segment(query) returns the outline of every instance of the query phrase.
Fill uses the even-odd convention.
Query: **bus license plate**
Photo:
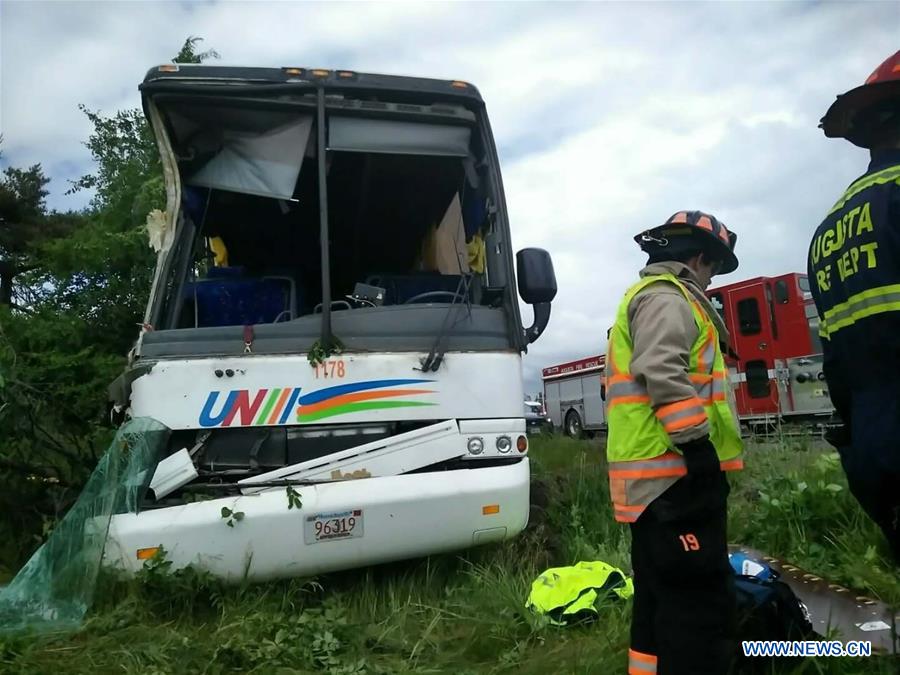
[[[362,509],[352,509],[346,511],[318,514],[307,516],[304,525],[304,538],[305,544],[313,544],[331,541],[364,537],[364,515]]]

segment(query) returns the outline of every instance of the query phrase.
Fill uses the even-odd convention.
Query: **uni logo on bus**
[[[437,393],[432,389],[409,388],[408,385],[434,382],[426,379],[393,379],[366,381],[323,388],[301,395],[301,387],[250,389],[238,389],[227,392],[210,391],[198,418],[199,425],[204,428],[217,427],[266,425],[283,425],[289,422],[304,423],[331,417],[370,410],[438,405],[433,402],[420,400],[421,396]],[[218,408],[220,396],[224,394],[224,400]]]

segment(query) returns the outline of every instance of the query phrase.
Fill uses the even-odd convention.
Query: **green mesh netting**
[[[79,626],[92,602],[112,515],[135,510],[152,476],[152,471],[168,435],[168,429],[155,419],[139,418],[128,422],[120,428],[110,446],[99,462],[75,504],[55,528],[49,537],[5,588],[0,589],[0,633],[26,631],[35,632],[71,630]]]

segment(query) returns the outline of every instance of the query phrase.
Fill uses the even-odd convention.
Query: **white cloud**
[[[42,162],[54,179],[51,205],[62,208],[80,205],[80,200],[61,196],[66,180],[89,170],[89,156],[82,144],[90,128],[76,104],[108,112],[141,105],[137,86],[149,67],[172,58],[188,35],[200,35],[230,63],[246,65],[342,67],[364,71],[465,79],[476,84],[486,100],[500,154],[515,245],[546,247],[553,254],[561,288],[547,332],[525,358],[530,391],[536,389],[540,365],[600,352],[619,297],[644,261],[631,236],[682,208],[709,209],[739,233],[740,269],[733,278],[803,269],[808,237],[839,191],[866,167],[866,154],[846,143],[825,140],[815,125],[836,94],[860,83],[895,48],[900,11],[893,3],[539,3],[43,2],[0,2],[0,125],[5,165]]]

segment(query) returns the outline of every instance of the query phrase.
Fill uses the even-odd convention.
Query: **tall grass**
[[[598,558],[629,570],[628,529],[613,522],[601,443],[549,438],[533,441],[533,504],[529,528],[514,541],[465,552],[335,574],[313,579],[227,587],[202,574],[187,572],[172,575],[150,568],[136,581],[105,578],[97,605],[80,633],[34,639],[22,637],[0,641],[0,671],[14,673],[296,673],[451,673],[455,675],[514,673],[622,673],[626,660],[630,615],[629,603],[609,601],[595,624],[561,629],[549,625],[523,607],[532,582],[545,568]],[[750,449],[747,472],[735,479],[731,503],[731,538],[788,558],[823,575],[895,602],[899,597],[895,570],[888,565],[875,528],[860,514],[831,455],[820,448],[783,442]],[[893,673],[891,662],[882,660],[852,661],[832,659],[773,665],[772,673]]]

